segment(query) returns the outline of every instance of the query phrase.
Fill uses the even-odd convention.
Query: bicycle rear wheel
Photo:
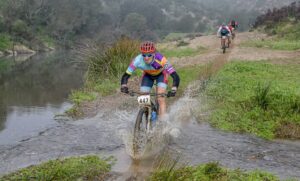
[[[226,49],[226,40],[222,37],[221,42],[222,49],[223,51],[223,55],[225,53]]]
[[[148,126],[149,118],[150,111],[149,113],[149,108],[145,107],[141,109],[140,110],[137,116],[134,129],[133,142],[133,151],[135,156],[143,152],[144,146],[147,138],[146,137]]]

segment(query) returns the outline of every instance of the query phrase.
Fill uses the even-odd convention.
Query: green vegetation
[[[115,93],[119,85],[120,79],[124,73],[128,66],[130,62],[138,53],[138,47],[140,43],[137,41],[131,40],[127,38],[122,38],[110,47],[103,51],[100,47],[96,47],[91,51],[87,50],[86,58],[88,63],[88,70],[86,76],[86,80],[84,88],[80,90],[72,92],[70,99],[76,104],[73,108],[67,111],[68,115],[75,117],[82,115],[80,111],[80,104],[86,101],[91,101],[95,100],[99,96],[104,96],[109,95]]]
[[[52,160],[47,162],[40,165],[32,166],[25,168],[13,173],[3,176],[0,180],[11,181],[20,180],[24,181],[41,180],[45,181],[60,180],[66,181],[81,180],[104,180],[106,174],[110,171],[111,165],[106,162],[108,161],[100,159],[98,156],[93,156],[89,156],[79,157],[75,157],[63,159]]]
[[[259,181],[279,181],[279,178],[269,173],[258,171],[259,170],[249,172],[245,172],[238,169],[234,170],[230,170],[225,168],[220,167],[218,163],[212,162],[213,163],[208,163],[204,165],[200,165],[196,167],[184,167],[176,169],[173,168],[169,169],[164,169],[154,172],[151,177],[151,181],[171,181],[175,180],[180,181],[193,180],[210,181],[214,181],[218,180],[223,181],[254,181],[252,180]]]
[[[184,92],[184,91],[190,83],[194,81],[199,79],[201,74],[203,71],[204,66],[198,65],[195,66],[187,67],[176,69],[177,72],[180,77],[180,81],[179,92],[180,94]],[[172,82],[170,77],[169,80],[170,78],[169,82]]]
[[[10,36],[9,36],[5,34],[0,34],[0,51],[5,51],[3,50],[9,49],[11,48],[12,42],[10,40]]]
[[[205,50],[205,48],[200,46],[198,47],[196,48],[198,49],[195,49],[187,47],[180,47],[172,49],[161,49],[160,52],[165,56],[168,58],[171,57],[182,57],[193,56],[203,53]]]
[[[269,48],[277,50],[296,50],[300,49],[300,41],[296,40],[291,41],[291,40],[280,39],[276,38],[278,39],[266,40],[251,40],[246,42],[241,45],[246,46],[261,48]]]
[[[285,21],[283,22],[270,24],[268,26],[264,27],[263,31],[268,34],[275,36],[270,39],[264,40],[251,40],[242,44],[244,46],[248,46],[260,48],[264,47],[265,48],[269,48],[279,50],[296,50],[300,49],[300,23]]]
[[[211,81],[208,86],[206,91],[208,96],[214,100],[212,104],[215,110],[211,116],[211,121],[212,125],[225,130],[229,130],[237,132],[247,132],[267,139],[278,138],[300,138],[300,65],[276,65],[260,62],[233,62],[226,65]]]
[[[115,79],[115,78],[119,79],[127,68],[130,62],[138,53],[139,48],[138,48],[140,43],[137,41],[131,40],[127,38],[123,38],[118,41],[111,47],[104,51],[101,49],[96,49],[95,52],[91,52],[88,58],[88,68],[87,77],[89,82],[96,83],[104,79]]]

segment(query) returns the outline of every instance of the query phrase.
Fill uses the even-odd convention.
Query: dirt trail
[[[194,65],[199,64],[205,64],[209,62],[214,62],[220,59],[225,59],[228,61],[237,60],[256,61],[265,60],[272,61],[275,63],[285,63],[283,62],[292,63],[300,63],[299,61],[300,54],[300,50],[296,51],[289,51],[273,50],[265,48],[245,47],[241,45],[244,42],[251,40],[257,40],[268,39],[267,35],[256,32],[244,32],[242,33],[237,33],[237,38],[234,40],[233,45],[226,53],[225,55],[222,55],[220,49],[220,43],[218,38],[214,35],[199,37],[189,41],[190,43],[189,47],[194,48],[199,47],[197,46],[202,46],[208,49],[205,53],[193,57],[175,58],[171,58],[170,61],[178,67]],[[184,40],[188,42],[188,39]]]

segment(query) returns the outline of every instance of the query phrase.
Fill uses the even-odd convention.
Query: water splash
[[[170,106],[168,113],[167,113],[157,121],[155,127],[149,132],[143,131],[139,133],[139,139],[138,140],[134,138],[134,123],[135,117],[133,116],[130,117],[131,121],[127,122],[131,124],[128,129],[119,130],[119,134],[121,139],[122,139],[126,149],[126,152],[134,159],[145,159],[155,155],[159,153],[168,144],[171,139],[177,139],[181,134],[181,127],[190,121],[194,114],[197,109],[199,109],[199,99],[195,98],[199,93],[201,83],[198,81],[191,84],[186,90],[183,96]],[[137,111],[136,113],[130,112],[132,113],[125,113],[122,115],[128,115],[130,114],[137,115]],[[136,142],[137,146],[134,146]],[[124,116],[121,117],[124,119]]]

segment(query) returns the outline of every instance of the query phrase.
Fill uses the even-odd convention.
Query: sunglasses
[[[152,54],[142,54],[143,57],[152,57],[154,55]]]

